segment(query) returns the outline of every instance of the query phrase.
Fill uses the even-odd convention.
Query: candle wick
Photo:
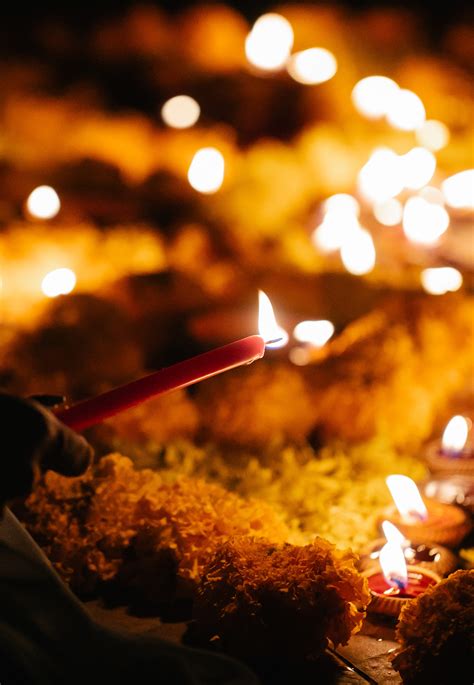
[[[276,344],[274,343],[280,342],[283,338],[281,337],[279,337],[274,339],[266,341],[265,340],[265,345]]]
[[[392,577],[391,580],[396,586],[400,591],[405,589],[407,585],[407,583],[402,578]]]

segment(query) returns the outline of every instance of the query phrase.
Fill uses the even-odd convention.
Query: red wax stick
[[[58,419],[72,428],[79,431],[96,424],[120,412],[155,396],[194,384],[205,379],[236,367],[250,363],[262,357],[265,351],[265,343],[262,337],[253,335],[186,360],[104,393],[57,412]]]

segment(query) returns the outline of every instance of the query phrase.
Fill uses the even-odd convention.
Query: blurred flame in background
[[[407,89],[399,89],[388,101],[387,121],[395,128],[404,131],[413,131],[422,126],[425,121],[426,115],[424,106],[420,98],[413,92]]]
[[[404,173],[403,165],[399,156],[392,150],[386,147],[382,147],[375,150],[360,171],[358,175],[358,189],[365,199],[371,202],[381,202],[397,195],[404,189]]]
[[[337,62],[335,56],[328,50],[324,48],[311,48],[301,52],[297,52],[289,58],[287,66],[287,71],[294,80],[305,85],[312,85],[322,83],[329,80],[336,74],[337,68]]]
[[[72,292],[76,284],[76,274],[70,268],[58,268],[46,274],[42,281],[41,287],[42,291],[47,297],[52,298]]]
[[[269,13],[261,16],[254,24],[245,41],[245,53],[248,60],[251,64],[259,69],[267,71],[275,71],[284,67],[291,52],[294,39],[292,26],[284,17],[276,13]]]
[[[373,214],[379,223],[386,226],[393,226],[397,225],[401,222],[403,214],[403,206],[400,201],[394,198],[389,198],[381,202],[375,203],[373,206]]]
[[[298,323],[295,327],[293,333],[294,338],[300,342],[309,344],[316,347],[322,347],[333,336],[335,328],[333,324],[327,320],[309,320]]]
[[[54,188],[46,185],[43,185],[36,188],[31,192],[26,201],[26,207],[30,215],[38,219],[43,219],[45,220],[53,218],[58,214],[61,207],[60,199]]]
[[[423,270],[421,274],[421,282],[424,289],[427,292],[434,295],[441,295],[459,290],[461,288],[463,281],[462,274],[456,269],[452,267],[439,267],[437,268],[428,268]]]
[[[444,450],[455,452],[461,452],[464,448],[466,444],[469,432],[470,426],[467,420],[462,415],[457,415],[452,417],[446,426],[442,438],[442,446]]]
[[[470,169],[458,173],[444,180],[441,186],[447,204],[451,207],[458,209],[467,209],[474,210],[474,169]]]
[[[376,251],[371,234],[365,229],[361,227],[351,232],[345,238],[340,251],[342,261],[348,272],[354,275],[361,275],[366,274],[372,271],[376,262]]]
[[[217,192],[223,183],[225,171],[225,162],[222,154],[218,149],[211,147],[199,149],[195,154],[188,169],[188,179],[191,186],[200,193],[207,194],[211,194]]]
[[[191,127],[196,123],[200,115],[200,107],[196,100],[190,96],[184,95],[178,95],[164,102],[161,111],[161,115],[164,122],[172,128],[183,129]]]
[[[401,157],[403,169],[403,180],[405,188],[413,190],[419,190],[431,180],[436,170],[436,159],[432,152],[422,147],[414,147]]]
[[[444,148],[449,142],[450,135],[448,127],[442,122],[435,120],[426,120],[421,126],[416,129],[415,134],[418,143],[424,147],[432,151],[438,151]]]
[[[404,475],[395,474],[387,477],[386,482],[396,507],[402,519],[407,523],[416,522],[427,519],[428,513],[427,508],[415,483],[412,479]]]
[[[422,197],[416,196],[408,199],[405,205],[403,215],[403,229],[406,236],[410,241],[423,245],[434,245],[448,228],[450,220],[449,215],[445,208],[439,205],[429,201]]]
[[[380,119],[388,113],[390,102],[399,89],[395,81],[387,77],[375,75],[366,77],[360,80],[353,88],[351,97],[355,107],[359,113],[369,119]]]

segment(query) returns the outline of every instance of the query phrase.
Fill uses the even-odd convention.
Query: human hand
[[[25,495],[29,493],[37,476],[42,471],[50,469],[67,476],[76,476],[82,473],[89,465],[92,455],[92,449],[85,439],[60,422],[49,410],[33,399],[25,399],[0,392],[0,508],[11,498]]]

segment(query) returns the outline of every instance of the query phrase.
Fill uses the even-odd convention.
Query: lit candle
[[[364,574],[368,581],[369,588],[372,596],[372,600],[368,608],[370,612],[398,617],[402,607],[408,602],[416,598],[432,586],[441,581],[440,576],[434,572],[417,565],[407,565],[402,547],[396,541],[389,541],[381,548],[379,558],[379,566],[367,570]]]
[[[186,360],[104,393],[57,412],[58,419],[78,431],[98,423],[118,413],[158,395],[189,386],[218,374],[252,362],[264,356],[265,346],[272,347],[279,345],[283,337],[289,338],[285,331],[277,324],[269,298],[260,290],[259,321],[259,335],[250,336]]]
[[[376,539],[365,548],[361,554],[360,567],[363,571],[379,564],[381,550],[388,541],[399,545],[403,552],[406,562],[410,564],[415,564],[436,572],[441,576],[447,575],[455,570],[457,566],[457,558],[450,550],[440,545],[427,544],[417,541],[408,540],[397,527],[387,520],[382,521],[382,529],[385,537]]]
[[[426,447],[425,458],[430,471],[434,473],[449,474],[474,475],[474,447],[472,442],[468,442],[471,424],[469,420],[459,414],[452,417],[446,426],[441,440],[436,440],[432,442]]]
[[[408,539],[418,540],[425,543],[437,543],[444,544],[450,547],[456,547],[471,529],[471,524],[467,515],[461,508],[433,500],[423,499],[416,485],[412,479],[402,475],[392,475],[385,479],[395,504],[386,510],[385,517],[397,526]]]

